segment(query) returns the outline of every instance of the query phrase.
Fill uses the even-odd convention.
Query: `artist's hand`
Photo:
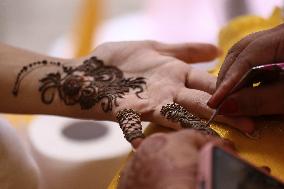
[[[143,92],[139,94],[140,98],[135,94],[138,89],[132,90],[131,88],[129,93],[125,93],[122,98],[117,98],[118,106],[113,105],[112,111],[104,115],[110,115],[112,120],[115,120],[115,115],[117,111],[126,108],[130,108],[140,112],[143,120],[149,121],[178,129],[178,125],[173,123],[162,117],[160,113],[161,107],[169,103],[175,102],[183,106],[190,112],[203,118],[207,118],[211,115],[212,111],[206,104],[207,100],[210,98],[210,94],[214,91],[216,79],[205,71],[199,70],[192,67],[188,64],[212,60],[218,55],[218,50],[215,46],[207,44],[197,44],[191,43],[173,45],[160,43],[152,41],[145,41],[143,42],[127,42],[107,43],[102,45],[97,48],[92,55],[104,61],[106,65],[114,66],[123,72],[125,78],[136,78],[141,77],[145,78],[146,85],[139,85],[143,87]],[[244,118],[233,119],[229,118],[219,117],[218,120],[234,126],[245,125],[240,129],[248,133],[252,128],[246,126],[250,122]],[[96,108],[101,108],[99,104]],[[122,85],[119,87],[125,87]]]
[[[211,142],[223,144],[219,139],[203,135],[193,130],[183,130],[167,134],[156,134],[149,137],[145,140],[133,155],[133,157],[129,160],[124,169],[120,178],[119,189],[163,189],[170,189],[174,188],[179,189],[195,189],[196,181],[197,166],[199,158],[199,153],[202,147]]]
[[[216,108],[224,96],[230,92],[230,91],[248,70],[253,67],[259,65],[283,62],[284,60],[284,26],[283,24],[270,30],[263,31],[252,34],[244,38],[230,49],[218,76],[217,85],[216,90],[207,104],[212,108]],[[280,82],[270,86],[260,86],[262,87],[244,89],[231,95],[227,99],[222,106],[220,114],[234,116],[254,116],[274,114],[284,114],[284,106],[283,102],[284,94],[284,82]]]

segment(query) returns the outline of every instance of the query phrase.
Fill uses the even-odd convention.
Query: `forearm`
[[[58,84],[64,76],[64,69],[76,64],[76,60],[68,59],[61,59],[38,54],[9,46],[8,45],[0,44],[0,63],[1,67],[0,72],[0,85],[1,89],[0,98],[0,111],[4,113],[36,114],[46,114],[67,116],[85,118],[95,118],[102,119],[105,117],[104,113],[97,108],[90,110],[84,110],[76,103],[71,105],[65,102],[63,97],[58,93],[62,83]],[[46,76],[50,73],[59,74],[61,78],[56,82],[43,81],[42,79],[53,79]]]

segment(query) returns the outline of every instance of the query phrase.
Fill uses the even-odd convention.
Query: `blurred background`
[[[0,0],[0,41],[8,44],[42,53],[65,58],[84,56],[98,45],[107,41],[141,40],[148,39],[171,43],[186,42],[204,42],[218,44],[218,34],[221,28],[234,18],[241,15],[256,15],[268,18],[275,6],[283,7],[284,0],[144,0],[23,0]],[[55,189],[74,188],[106,188],[112,177],[124,161],[131,149],[128,143],[123,139],[122,134],[117,124],[112,122],[86,122],[64,118],[45,116],[24,116],[6,115],[4,116],[18,130],[30,151],[31,156],[35,161],[43,176],[41,188]],[[197,66],[204,69],[213,68],[215,61]]]
[[[142,0],[50,0],[46,1],[42,0],[27,0],[23,1],[7,0],[0,0],[0,41],[40,52],[58,56],[71,57],[84,54],[98,44],[108,41],[130,40],[153,39],[167,42],[200,41],[216,43],[219,28],[233,18],[239,15],[248,14],[255,14],[267,17],[276,5],[282,7],[284,1],[280,0],[213,0]]]
[[[61,37],[77,31],[77,27],[80,28],[82,23],[89,16],[94,16],[93,20],[99,19],[101,24],[105,21],[142,9],[143,1],[137,0],[102,0],[101,2],[96,0],[31,0],[19,1],[13,0],[0,0],[0,41],[37,51],[43,53],[49,53],[55,42]],[[97,27],[97,23],[87,23],[91,26]],[[89,8],[93,9],[92,11],[97,12],[90,15]]]

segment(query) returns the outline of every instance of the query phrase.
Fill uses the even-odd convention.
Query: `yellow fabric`
[[[18,128],[22,128],[27,127],[30,122],[35,116],[29,115],[21,115],[5,114],[1,114],[1,116],[2,116],[8,120],[11,124],[13,127]]]
[[[284,122],[266,122],[258,124],[259,132],[259,138],[255,139],[252,139],[245,136],[238,131],[220,124],[214,124],[210,126],[224,138],[227,138],[234,142],[239,153],[242,157],[257,166],[269,166],[271,169],[271,174],[283,180],[284,180]],[[271,28],[282,23],[281,9],[276,8],[270,18],[266,19],[256,16],[242,16],[233,20],[225,27],[220,31],[219,40],[219,45],[224,53],[215,69],[211,71],[212,74],[217,75],[228,50],[232,45],[248,34],[258,31]],[[147,129],[147,134],[158,132],[164,132],[169,130],[156,126],[152,125]],[[112,182],[110,184],[108,189],[116,189],[119,178],[119,170]]]
[[[76,25],[74,36],[74,46],[78,49],[75,49],[75,56],[78,57],[86,55],[91,51],[94,34],[101,19],[101,8],[102,8],[101,4],[101,0],[84,0],[82,4],[82,10]]]

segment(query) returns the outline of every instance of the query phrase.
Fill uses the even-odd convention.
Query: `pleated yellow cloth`
[[[211,125],[211,127],[223,137],[229,139],[234,142],[238,151],[241,156],[252,163],[257,166],[269,166],[271,169],[271,174],[283,180],[284,180],[284,122],[263,121],[258,123],[259,135],[258,139],[251,139],[245,136],[238,131],[220,124]],[[276,8],[270,18],[266,19],[256,16],[242,16],[233,20],[225,27],[220,31],[219,40],[219,45],[222,50],[223,48],[224,55],[220,59],[220,64],[217,65],[215,69],[210,71],[212,74],[217,75],[228,49],[235,43],[248,34],[258,31],[271,28],[282,23],[282,16],[280,8]],[[146,132],[146,135],[158,132],[167,132],[171,130],[151,124]],[[108,189],[116,189],[119,181],[119,170],[118,172],[110,184]]]

